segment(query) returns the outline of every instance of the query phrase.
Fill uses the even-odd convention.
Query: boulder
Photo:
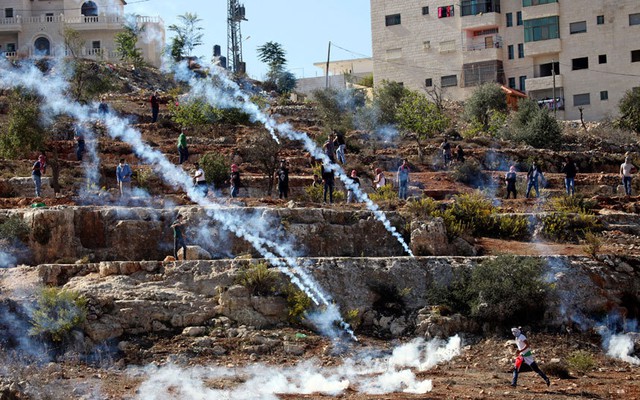
[[[443,219],[438,217],[425,221],[411,221],[411,249],[414,255],[421,256],[428,255],[437,256],[450,254],[450,248],[447,236],[446,228]]]
[[[193,327],[188,327],[183,329],[182,334],[186,336],[196,337],[197,336],[203,336],[206,332],[206,328],[203,326],[191,326]]]
[[[30,177],[14,177],[9,179],[8,182],[13,191],[15,197],[26,197],[30,198],[35,197],[35,185],[32,178]],[[43,176],[41,179],[41,196],[52,198],[56,196],[50,184],[50,177]]]
[[[187,245],[187,260],[208,260],[212,259],[211,254],[200,246],[192,245]],[[183,249],[179,248],[177,255],[179,260],[184,260]]]

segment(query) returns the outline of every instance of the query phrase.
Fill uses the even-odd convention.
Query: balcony
[[[527,42],[524,44],[525,50],[525,56],[530,57],[556,53],[560,53],[562,48],[561,39],[557,38],[558,39],[552,39]]]
[[[559,3],[553,2],[554,3],[543,4],[532,6],[522,8],[522,16],[523,20],[535,19],[540,18],[559,15]]]
[[[535,78],[530,78],[526,79],[525,85],[528,92],[532,92],[537,91],[553,89],[553,76],[547,76],[543,77]],[[563,88],[563,75],[560,74],[555,76],[555,88]]]
[[[77,31],[96,30],[104,30],[121,29],[125,22],[125,18],[118,16],[80,16],[76,17],[68,17],[64,18],[64,22],[69,26]]]
[[[20,16],[12,18],[0,18],[0,32],[4,33],[13,32],[22,32],[22,24]]]
[[[463,47],[463,63],[467,64],[485,61],[503,60],[502,39],[500,35],[492,35],[490,36],[486,36],[467,41]]]
[[[461,22],[463,30],[497,27],[501,24],[500,5],[500,0],[463,0],[461,4]]]

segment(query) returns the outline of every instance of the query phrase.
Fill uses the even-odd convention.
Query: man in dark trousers
[[[578,170],[576,165],[570,157],[566,157],[565,162],[562,167],[561,172],[565,174],[565,184],[567,195],[572,196],[575,194],[575,177],[577,174]]]
[[[158,90],[154,91],[150,98],[150,101],[152,113],[152,122],[154,123],[157,121],[159,112],[159,107]]]
[[[178,261],[178,251],[180,247],[183,249],[183,260],[187,260],[187,248],[185,238],[184,230],[184,226],[186,223],[185,219],[181,216],[179,214],[175,221],[171,226],[174,236],[174,258]]]
[[[324,163],[321,167],[321,173],[324,186],[323,187],[323,203],[326,203],[327,198],[327,194],[329,194],[329,201],[331,205],[333,202],[334,178],[334,174],[332,170],[328,168],[325,168]]]
[[[280,166],[276,173],[276,177],[278,184],[279,199],[283,199],[281,198],[287,199],[289,190],[289,171],[286,159],[281,159]]]

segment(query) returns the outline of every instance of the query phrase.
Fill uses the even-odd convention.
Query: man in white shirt
[[[631,184],[632,174],[636,171],[636,167],[630,162],[628,157],[625,157],[625,161],[620,167],[620,174],[625,191],[626,196],[631,196]]]
[[[196,188],[200,191],[203,196],[207,196],[208,192],[208,187],[206,182],[205,175],[203,169],[201,169],[199,163],[194,164],[195,168],[194,177],[193,177]]]
[[[548,377],[540,370],[533,358],[529,344],[526,337],[522,334],[520,328],[512,328],[511,331],[514,336],[517,347],[517,356],[522,358],[522,362],[523,362],[530,366],[532,370],[540,375],[548,386],[550,385],[550,381]],[[515,387],[517,385],[517,381],[519,372],[520,364],[516,364],[513,375],[511,386]]]

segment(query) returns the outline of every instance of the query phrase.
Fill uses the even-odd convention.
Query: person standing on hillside
[[[444,166],[446,169],[451,162],[451,158],[452,154],[451,150],[451,146],[446,137],[445,137],[443,142],[442,142],[440,146],[442,153]]]
[[[178,142],[177,144],[179,155],[179,164],[182,164],[188,160],[189,154],[187,146],[187,143],[186,136],[183,129],[180,134],[178,138]]]
[[[513,387],[517,386],[517,381],[519,373],[520,365],[523,362],[530,366],[533,371],[540,375],[547,385],[548,387],[550,384],[550,380],[539,368],[532,355],[530,346],[525,335],[523,335],[520,329],[515,327],[511,329],[511,331],[515,338],[517,348],[516,352],[516,356],[521,359],[520,363],[516,362],[516,366],[514,369],[513,378],[511,384]]]
[[[375,177],[372,183],[374,184],[374,189],[378,190],[386,185],[386,179],[383,172],[380,168],[376,168],[375,171]]]
[[[42,168],[42,164],[39,157],[35,162],[32,167],[32,179],[34,182],[35,190],[35,194],[37,198],[41,197],[41,182]]]
[[[536,193],[536,197],[539,197],[539,185],[540,181],[544,182],[544,176],[540,168],[535,161],[533,163],[529,170],[527,174],[527,183],[526,198],[529,198],[530,192],[533,187]]]
[[[358,188],[360,184],[360,180],[357,176],[357,172],[356,170],[352,170],[350,175],[351,179],[353,182],[353,184],[358,186]],[[350,203],[354,201],[354,192],[353,190],[349,188],[347,192],[347,203]]]
[[[335,140],[334,141],[334,145],[336,149],[336,153],[337,159],[341,164],[345,164],[346,162],[345,154],[346,150],[346,143],[345,138],[343,133],[338,133]]]
[[[200,166],[198,162],[194,164],[195,169],[193,178],[195,186],[200,193],[205,197],[207,196],[208,192],[208,188],[205,176],[204,170]]]
[[[625,161],[620,167],[620,175],[622,179],[622,183],[624,187],[625,193],[627,196],[631,196],[632,191],[631,188],[632,174],[638,171],[637,170],[636,167],[630,162],[629,157],[625,157]]]
[[[326,203],[327,198],[327,194],[329,194],[329,201],[331,205],[333,202],[334,180],[334,175],[333,171],[329,168],[325,168],[324,163],[321,167],[321,172],[323,184],[323,203]]]
[[[230,195],[233,199],[234,198],[238,197],[239,193],[239,189],[241,184],[239,168],[236,164],[232,164],[231,166],[230,183]]]
[[[119,164],[116,169],[116,175],[121,197],[125,197],[129,194],[131,187],[131,179],[132,173],[131,169],[129,165],[124,158],[121,158]]]
[[[157,90],[152,93],[152,94],[150,98],[150,102],[152,114],[152,123],[158,122],[157,121],[159,113],[159,105],[158,92]]]
[[[407,194],[409,179],[410,168],[409,167],[406,160],[403,160],[402,164],[399,168],[397,173],[397,177],[399,189],[399,198],[403,200],[407,200]]]
[[[184,226],[186,222],[182,216],[178,215],[175,221],[171,226],[174,236],[174,251],[173,253],[175,260],[178,260],[178,252],[179,248],[183,248],[183,260],[187,260],[187,248],[185,235],[184,230]]]
[[[287,162],[284,158],[280,162],[280,166],[276,173],[276,177],[278,186],[279,198],[282,199],[287,199],[289,190],[289,171]]]
[[[85,139],[83,134],[81,128],[77,128],[75,131],[74,138],[76,142],[76,155],[77,161],[82,161],[84,152],[85,152]]]
[[[505,175],[506,189],[507,192],[506,199],[509,199],[511,193],[513,193],[513,198],[516,199],[517,197],[516,185],[517,177],[515,166],[511,166],[509,170]]]
[[[566,157],[565,162],[562,167],[561,172],[565,174],[565,186],[567,195],[571,196],[575,195],[575,176],[577,175],[578,169],[575,163],[570,157]]]
[[[336,162],[335,157],[335,146],[334,142],[336,138],[335,139],[335,135],[330,135],[325,143],[324,142],[323,148],[324,152],[331,161],[331,162],[335,163]]]

